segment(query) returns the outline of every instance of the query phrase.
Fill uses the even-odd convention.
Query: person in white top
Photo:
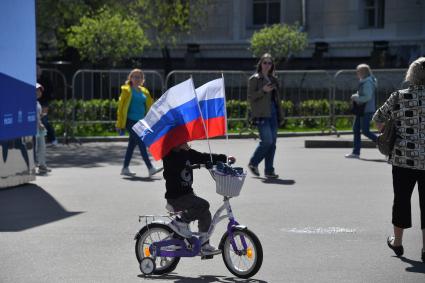
[[[38,165],[38,174],[45,174],[51,171],[46,164],[46,156],[45,158],[46,150],[45,137],[47,132],[44,126],[41,121],[42,108],[39,102],[37,100],[37,122],[36,145],[36,161]],[[36,94],[38,100],[42,96],[43,88],[42,84],[36,83]]]

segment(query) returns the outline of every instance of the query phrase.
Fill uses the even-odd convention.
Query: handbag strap
[[[396,99],[395,97],[394,103],[392,108],[393,112],[396,110],[396,105],[398,104],[399,98],[399,94],[400,94],[398,90],[397,89]]]

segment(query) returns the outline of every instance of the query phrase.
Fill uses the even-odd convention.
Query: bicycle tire
[[[246,279],[252,277],[258,272],[261,267],[263,259],[263,252],[261,243],[256,235],[251,231],[246,228],[234,227],[232,231],[235,240],[236,242],[238,237],[243,236],[247,242],[251,242],[248,245],[248,250],[250,247],[250,254],[255,256],[254,261],[251,267],[246,270],[242,270],[237,268],[233,262],[231,258],[231,252],[233,252],[235,257],[239,257],[239,263],[244,262],[251,260],[247,254],[243,255],[237,255],[233,250],[228,233],[227,232],[223,235],[219,246],[222,251],[222,257],[227,269],[233,274],[238,277]],[[241,242],[237,242],[238,249],[242,246]]]
[[[144,242],[150,235],[152,242],[155,242],[163,239],[167,237],[174,232],[167,225],[158,223],[152,223],[143,227],[139,232],[136,237],[136,241],[135,248],[136,257],[140,265],[141,260],[145,257],[144,250],[149,244]],[[157,257],[155,261],[156,268],[152,273],[158,275],[169,273],[175,270],[180,260],[180,257],[168,257],[166,258],[169,263],[165,266],[161,266],[161,261],[164,258]],[[154,241],[151,235],[154,233],[158,233],[162,232],[165,236],[161,237],[158,234]]]

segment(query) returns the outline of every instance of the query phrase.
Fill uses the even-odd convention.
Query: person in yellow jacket
[[[129,138],[123,166],[121,171],[121,175],[129,176],[133,176],[137,174],[130,170],[129,165],[136,145],[138,145],[141,155],[149,171],[149,177],[163,170],[161,168],[157,168],[153,166],[149,158],[145,145],[141,139],[132,128],[139,120],[143,119],[153,102],[153,100],[148,90],[143,86],[144,82],[144,75],[142,70],[138,69],[133,69],[129,74],[126,83],[121,88],[121,92],[118,103],[116,129],[122,134],[126,128],[129,133]]]

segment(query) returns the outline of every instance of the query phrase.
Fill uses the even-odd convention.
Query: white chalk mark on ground
[[[307,227],[303,228],[282,228],[281,231],[290,233],[307,234],[329,234],[348,233],[355,233],[358,231],[355,229],[350,228],[334,227]]]

